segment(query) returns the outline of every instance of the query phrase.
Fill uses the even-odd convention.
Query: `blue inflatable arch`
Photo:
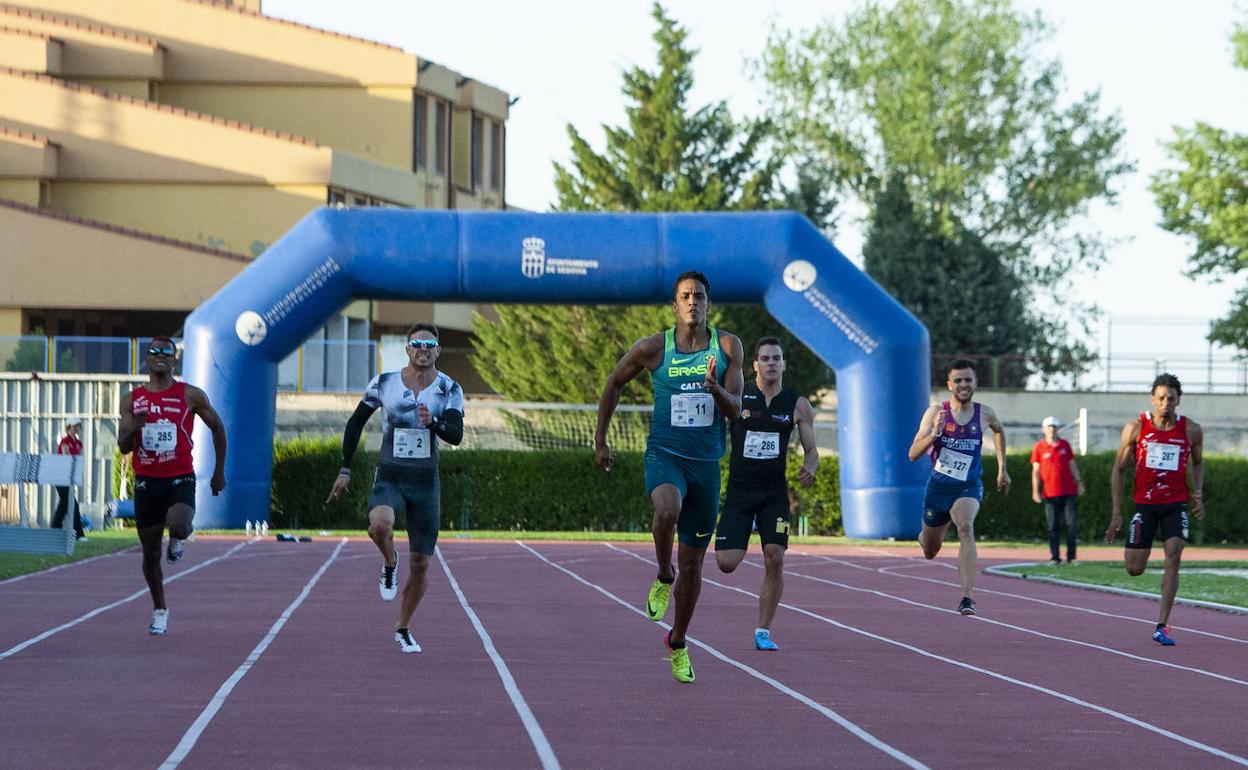
[[[355,298],[516,303],[667,303],[677,274],[695,268],[708,275],[716,303],[760,303],[837,372],[841,496],[845,533],[858,538],[915,537],[919,529],[926,465],[906,459],[914,427],[929,398],[929,343],[926,328],[828,242],[808,220],[791,212],[736,214],[548,214],[377,209],[321,209],[307,216],[187,319],[185,379],[203,388],[225,421],[229,442],[225,494],[212,498],[206,481],[198,486],[196,526],[230,528],[268,518],[278,364],[331,316]],[[197,425],[195,464],[203,474],[213,465],[211,435]],[[308,483],[328,486],[330,479],[308,479]]]

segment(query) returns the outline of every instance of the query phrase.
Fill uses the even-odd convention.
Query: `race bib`
[[[775,432],[769,432],[747,431],[743,451],[744,458],[762,460],[774,459],[779,456],[780,446],[779,434]]]
[[[947,448],[942,448],[934,466],[936,472],[959,481],[967,481],[973,457]]]
[[[703,427],[712,425],[715,410],[713,398],[709,393],[680,393],[672,396],[670,401],[671,409],[671,426],[676,427]]]
[[[414,429],[396,428],[393,432],[393,454],[394,458],[411,459],[425,459],[430,457],[430,441],[429,430],[424,428]]]
[[[176,426],[170,420],[161,420],[144,425],[142,429],[142,448],[145,453],[170,453],[175,451],[177,443],[177,437]]]
[[[1153,442],[1146,442],[1146,467],[1150,469],[1168,471],[1177,471],[1179,467],[1179,460],[1181,452],[1181,447],[1167,443]]]

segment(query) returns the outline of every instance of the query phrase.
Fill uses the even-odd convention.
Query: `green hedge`
[[[513,451],[495,450],[454,450],[441,453],[443,529],[648,531],[652,512],[644,488],[641,452],[618,452],[613,471],[608,475],[597,468],[590,450]],[[329,438],[280,442],[275,445],[272,493],[273,524],[314,528],[366,528],[366,504],[377,454],[357,453],[352,486],[342,500],[324,503],[338,469],[340,442]],[[1046,539],[1043,509],[1031,500],[1029,456],[1019,453],[1007,458],[1014,486],[1008,496],[995,492],[996,460],[990,456],[984,459],[985,499],[976,523],[977,536],[992,539]],[[1198,543],[1248,543],[1248,520],[1233,503],[1238,490],[1248,489],[1248,460],[1231,457],[1207,457],[1205,492],[1207,516],[1204,522],[1194,522],[1193,540]],[[808,489],[797,485],[796,476],[800,461],[795,456],[789,464],[790,483],[797,497],[797,514],[808,516],[810,534],[843,535],[840,505],[838,457],[824,457],[814,485]],[[1099,542],[1108,523],[1110,503],[1109,482],[1114,453],[1108,452],[1077,458],[1088,491],[1080,500],[1080,542]],[[1130,478],[1124,490],[1124,505],[1130,506]]]

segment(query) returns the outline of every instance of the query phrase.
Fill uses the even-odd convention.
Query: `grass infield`
[[[43,555],[9,552],[0,553],[0,580],[44,569],[101,555],[130,547],[138,547],[137,533],[132,529],[111,529],[103,532],[96,530],[89,531],[87,542],[80,541],[76,544],[73,556],[57,555]]]
[[[1248,609],[1248,561],[1183,561],[1180,572],[1179,597],[1221,603]],[[1149,561],[1145,574],[1134,578],[1126,573],[1122,563],[1084,562],[1074,566],[1042,564],[1033,566],[1008,568],[1010,572],[1032,576],[1051,577],[1069,581],[1120,588],[1159,595],[1163,564],[1160,560]],[[1203,569],[1235,569],[1243,572],[1244,576],[1203,573]]]

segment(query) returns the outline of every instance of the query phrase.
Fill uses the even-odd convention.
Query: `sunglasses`
[[[168,357],[174,357],[176,354],[176,349],[173,347],[149,347],[147,350],[148,355]]]
[[[420,339],[412,339],[407,342],[408,347],[415,349],[432,349],[438,347],[439,342],[435,339],[424,340]]]

